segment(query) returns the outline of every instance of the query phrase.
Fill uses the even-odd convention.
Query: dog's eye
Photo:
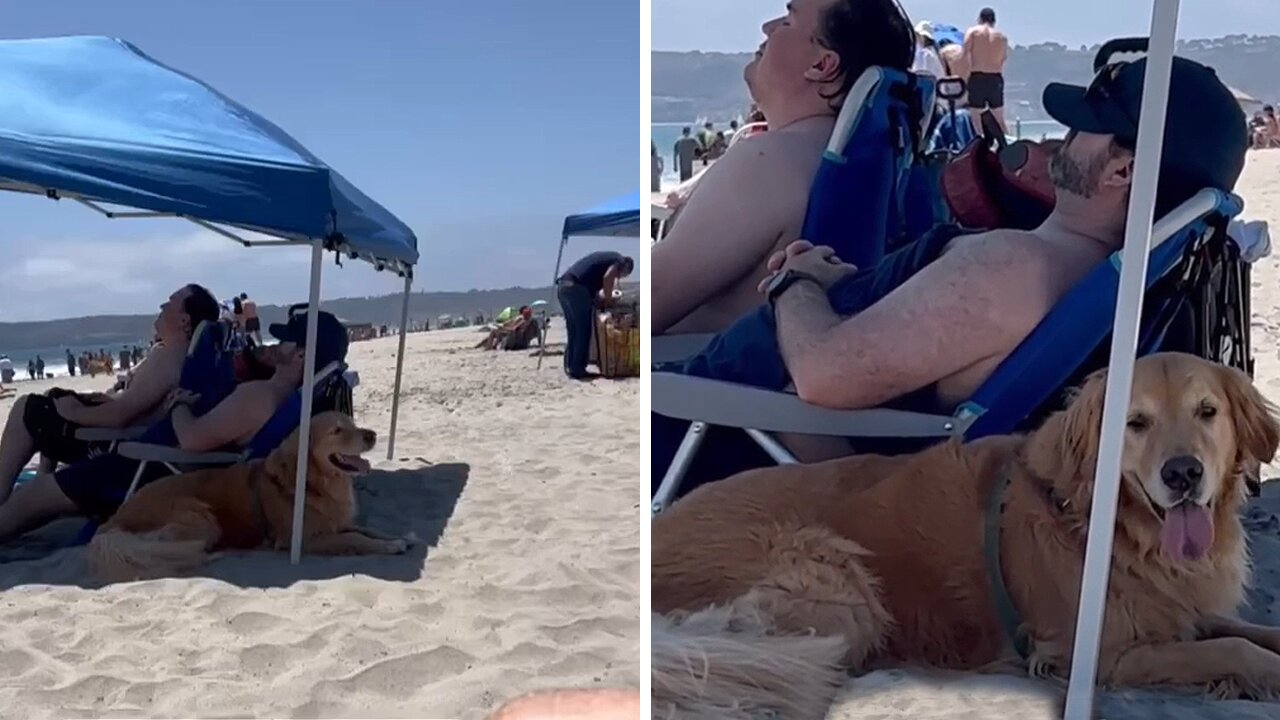
[[[1216,417],[1218,411],[1216,407],[1208,404],[1204,404],[1198,407],[1196,414],[1198,418],[1207,420]]]
[[[1127,425],[1129,430],[1139,433],[1143,432],[1150,427],[1150,421],[1147,417],[1140,415],[1130,416]]]

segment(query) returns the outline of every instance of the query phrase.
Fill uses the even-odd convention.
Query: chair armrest
[[[145,425],[121,428],[99,428],[81,427],[76,430],[75,439],[88,442],[112,442],[134,440],[143,436],[148,429]]]
[[[956,419],[948,415],[934,415],[888,409],[834,410],[807,404],[791,393],[779,392],[726,382],[662,372],[651,373],[651,407],[653,412],[674,418],[726,427],[827,436],[874,438],[943,438],[960,434],[964,429]]]
[[[650,344],[651,350],[651,362],[673,362],[683,360],[696,354],[703,349],[714,338],[714,334],[677,334],[652,336]]]
[[[115,452],[123,457],[142,461],[168,463],[178,465],[224,465],[233,464],[243,461],[247,456],[242,452],[197,452],[166,446],[135,442],[121,442]]]

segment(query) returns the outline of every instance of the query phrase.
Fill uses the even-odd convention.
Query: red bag
[[[989,131],[974,141],[947,164],[942,173],[942,193],[957,222],[968,228],[1008,228],[1031,229],[1040,224],[1052,209],[1055,201],[1054,189],[1049,173],[1049,160],[1061,144],[1060,139],[1037,142],[1022,140],[1007,145],[1000,130]]]

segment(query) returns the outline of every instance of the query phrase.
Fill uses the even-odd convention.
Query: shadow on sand
[[[324,557],[304,554],[299,566],[290,565],[287,552],[256,551],[230,553],[194,572],[190,577],[209,578],[245,588],[280,588],[299,582],[331,579],[352,575],[362,575],[386,581],[413,582],[423,578],[426,558],[439,541],[468,482],[470,465],[455,463],[382,471],[376,470],[355,482],[359,509],[356,525],[391,535],[415,534],[419,541],[401,556]],[[83,519],[68,519],[51,525],[10,544],[0,546],[0,591],[31,584],[61,585],[97,588],[103,584],[92,577],[85,561],[84,547],[65,547],[84,524]]]

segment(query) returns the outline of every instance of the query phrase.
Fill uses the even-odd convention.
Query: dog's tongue
[[[1180,505],[1167,511],[1161,533],[1161,546],[1164,553],[1170,558],[1181,561],[1201,559],[1207,553],[1214,536],[1213,524],[1208,509],[1190,502],[1185,502]]]

